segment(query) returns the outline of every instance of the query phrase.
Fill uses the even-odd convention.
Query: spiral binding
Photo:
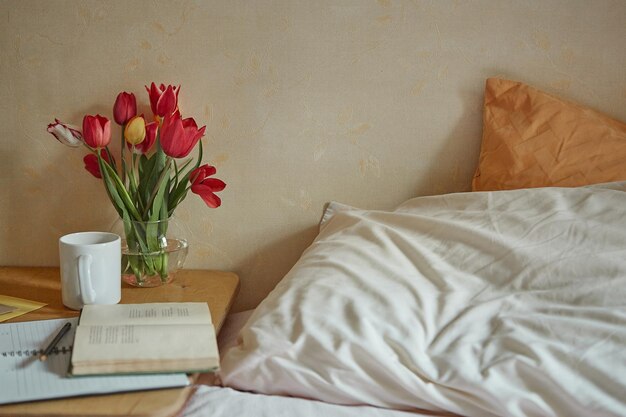
[[[5,352],[1,352],[0,356],[5,357],[14,357],[18,358],[27,357],[38,356],[44,353],[44,349],[34,349],[30,350],[26,349],[24,350],[11,351]],[[50,354],[53,355],[64,354],[71,353],[72,349],[72,346],[65,346],[61,347],[54,347]]]

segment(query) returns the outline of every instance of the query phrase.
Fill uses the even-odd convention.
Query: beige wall
[[[207,126],[205,161],[215,164],[229,187],[222,193],[223,207],[210,211],[196,195],[190,195],[176,212],[186,228],[191,247],[186,267],[231,270],[241,274],[242,290],[235,309],[254,307],[289,269],[312,239],[324,203],[332,199],[355,206],[388,209],[413,196],[468,190],[480,147],[482,93],[485,77],[502,76],[519,80],[626,120],[626,1],[421,1],[417,0],[341,1],[186,1],[118,1],[0,0],[0,167],[1,205],[0,265],[58,265],[56,240],[64,233],[89,229],[107,229],[116,216],[100,184],[82,169],[82,151],[64,147],[44,131],[54,117],[79,125],[85,113],[109,115],[118,91],[134,91],[144,112],[149,113],[144,86],[152,81],[182,85],[180,100],[184,114]]]

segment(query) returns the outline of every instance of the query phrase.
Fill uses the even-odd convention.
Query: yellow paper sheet
[[[17,308],[9,313],[0,314],[0,322],[2,322],[38,309],[46,305],[45,303],[38,302],[4,295],[0,295],[0,304],[1,304]]]

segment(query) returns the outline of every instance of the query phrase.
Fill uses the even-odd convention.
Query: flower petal
[[[83,119],[83,134],[85,143],[93,148],[101,148],[107,146],[110,142],[111,137],[110,122],[107,118],[98,114],[97,116],[86,115]]]
[[[218,192],[224,190],[226,187],[226,182],[225,184],[222,180],[215,178],[206,178],[202,183],[202,185],[206,185],[207,186],[214,192]]]
[[[191,187],[192,192],[199,195],[207,205],[212,208],[218,208],[221,204],[221,200],[218,196],[214,194],[210,187],[203,186],[202,184],[198,184]]]
[[[146,134],[146,126],[145,121],[142,114],[141,116],[136,116],[130,119],[126,125],[124,132],[124,137],[127,143],[134,145],[136,145],[144,141]]]
[[[85,165],[85,169],[89,172],[95,177],[100,179],[102,178],[97,158],[98,157],[94,154],[89,154],[85,155],[83,159]]]
[[[126,124],[129,120],[135,116],[137,112],[136,99],[134,93],[120,92],[117,97],[113,107],[114,119],[117,124],[121,125]]]
[[[60,142],[68,146],[75,147],[79,146],[82,141],[82,135],[76,126],[68,125],[63,123],[57,119],[55,119],[55,122],[48,125],[47,130],[50,133]]]

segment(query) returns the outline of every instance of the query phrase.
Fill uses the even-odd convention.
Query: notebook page
[[[72,318],[16,323],[0,324],[0,404],[85,395],[163,388],[179,387],[189,385],[189,381],[184,373],[153,375],[104,376],[68,378],[67,374],[74,335],[78,319]],[[41,351],[54,337],[63,325],[68,321],[72,323],[72,327],[59,343],[56,351],[51,354],[45,362],[38,361],[38,357]]]

